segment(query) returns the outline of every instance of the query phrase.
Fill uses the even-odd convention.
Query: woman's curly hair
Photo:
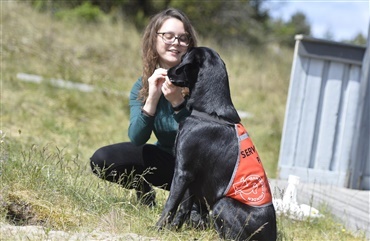
[[[149,89],[148,78],[152,75],[159,63],[158,59],[159,57],[156,48],[157,35],[157,31],[161,28],[162,24],[168,19],[175,18],[181,21],[184,25],[185,30],[190,36],[190,42],[188,48],[197,46],[197,38],[195,30],[191,24],[187,16],[181,11],[173,8],[169,8],[157,14],[152,17],[144,32],[142,39],[142,55],[143,67],[142,84],[142,88],[139,93],[139,99],[145,102],[147,98]]]

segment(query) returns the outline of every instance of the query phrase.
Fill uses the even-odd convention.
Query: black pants
[[[174,172],[175,159],[174,156],[154,145],[148,144],[141,146],[136,146],[129,142],[125,142],[102,147],[96,151],[90,159],[92,171],[99,177],[105,180],[118,183],[124,187],[131,189],[133,188],[145,191],[150,190],[150,185],[156,186],[166,190],[170,189],[171,184]]]

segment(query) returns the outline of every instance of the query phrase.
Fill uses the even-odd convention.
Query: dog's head
[[[217,81],[221,79],[227,78],[227,74],[225,65],[218,53],[213,50],[209,48],[203,47],[192,47],[182,58],[181,63],[173,67],[168,70],[168,76],[170,80],[174,85],[182,87],[188,87],[192,89],[195,83],[201,79],[197,76],[200,74],[211,77]]]
[[[190,87],[191,83],[189,82],[192,80],[196,80],[197,78],[197,74],[199,70],[199,65],[196,57],[200,55],[196,53],[198,48],[191,48],[182,58],[181,63],[176,66],[169,69],[167,74],[170,80],[174,85],[182,87]]]
[[[228,76],[225,64],[217,52],[209,48],[203,47],[193,47],[183,56],[180,64],[169,69],[167,73],[170,80],[174,85],[189,88],[190,94],[188,102],[188,106],[199,111],[205,112],[209,114],[215,114],[218,116],[222,116],[235,122],[240,120],[234,107],[231,100],[229,85]]]

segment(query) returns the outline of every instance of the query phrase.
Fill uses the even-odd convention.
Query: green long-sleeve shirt
[[[129,103],[130,109],[130,123],[128,133],[131,142],[137,145],[144,145],[149,139],[153,131],[157,139],[156,145],[167,152],[172,153],[173,148],[178,128],[178,123],[190,115],[190,112],[185,108],[175,114],[170,103],[165,99],[164,95],[161,96],[158,103],[155,117],[149,116],[142,112],[142,107],[144,103],[140,100],[138,100],[138,96],[139,92],[142,87],[142,81],[140,77],[133,86],[131,90]]]

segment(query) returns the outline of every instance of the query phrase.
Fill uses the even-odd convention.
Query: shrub
[[[95,23],[100,22],[101,18],[102,18],[103,14],[97,6],[93,6],[92,4],[88,2],[84,2],[83,4],[75,8],[62,10],[56,13],[55,16],[58,19],[70,21],[81,21],[89,23]]]

